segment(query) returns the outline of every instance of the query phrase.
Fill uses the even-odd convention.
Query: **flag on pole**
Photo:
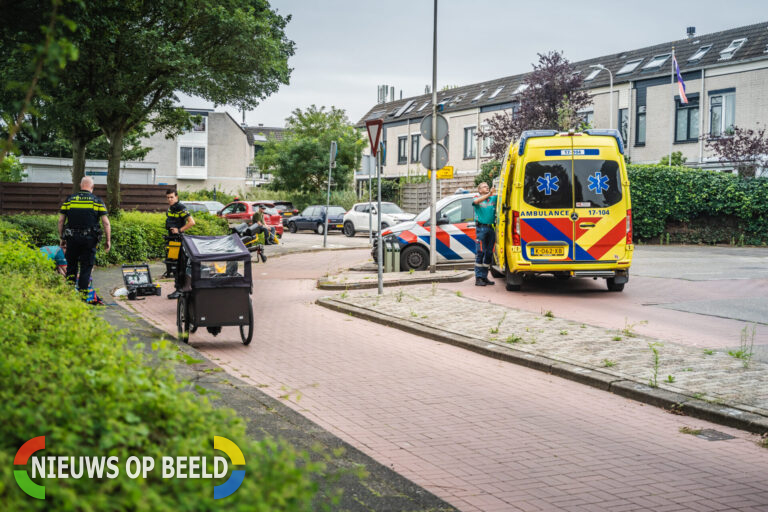
[[[673,54],[673,62],[678,82],[678,86],[680,99],[680,104],[687,104],[688,100],[686,95],[686,91],[685,84],[682,78],[678,64],[676,59]]]

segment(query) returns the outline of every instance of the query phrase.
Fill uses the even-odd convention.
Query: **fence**
[[[72,185],[68,183],[0,183],[0,214],[28,213],[32,212],[45,213],[56,213],[68,195],[72,194]],[[176,189],[176,185],[153,185],[121,184],[120,188],[121,194],[120,208],[126,210],[135,210],[151,212],[167,210],[166,192],[167,188]],[[105,200],[107,192],[106,185],[95,185],[93,193]]]
[[[401,208],[407,212],[412,213],[419,213],[430,205],[430,184],[428,183],[417,183],[403,184],[401,187]],[[442,180],[437,180],[437,199],[454,194],[456,190],[462,188],[470,191],[474,191],[474,176],[461,176],[457,178]]]

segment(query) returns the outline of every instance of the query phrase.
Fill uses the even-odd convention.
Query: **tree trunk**
[[[117,130],[106,135],[109,141],[108,162],[107,185],[107,200],[106,204],[108,212],[111,214],[117,213],[120,203],[120,163],[121,159],[124,134],[123,130]]]
[[[85,163],[86,141],[78,137],[72,137],[71,141],[72,147],[73,164],[72,171],[72,179],[73,193],[80,191],[80,181],[85,175]]]

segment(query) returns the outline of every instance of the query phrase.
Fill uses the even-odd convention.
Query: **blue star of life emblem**
[[[543,191],[547,195],[551,195],[551,193],[559,190],[559,177],[552,177],[550,173],[545,173],[544,176],[537,177],[537,182],[538,184],[537,189],[539,192]]]
[[[597,171],[593,176],[588,176],[588,189],[598,194],[602,194],[604,190],[608,190],[609,186],[608,184],[609,180],[608,176],[603,176],[601,172]]]

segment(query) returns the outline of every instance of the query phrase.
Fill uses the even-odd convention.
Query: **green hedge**
[[[310,511],[318,487],[312,476],[323,468],[321,463],[308,463],[308,453],[298,453],[285,443],[271,441],[255,442],[246,437],[244,423],[229,409],[214,409],[207,400],[183,390],[168,362],[176,356],[165,341],[156,343],[153,362],[142,351],[126,347],[125,339],[81,302],[75,292],[53,273],[52,262],[25,242],[25,236],[11,231],[6,223],[0,222],[0,336],[0,498],[3,510],[118,510],[193,511],[218,509],[253,511]],[[45,487],[46,500],[29,498],[15,483],[13,456],[24,442],[39,435],[45,435],[45,456],[118,456],[120,475],[114,479],[35,479]],[[161,456],[207,456],[208,472],[212,472],[213,448],[213,435],[227,437],[240,447],[244,454],[246,475],[242,486],[228,498],[214,503],[212,487],[226,480],[162,479]],[[128,479],[124,464],[129,456],[154,456],[157,467],[146,478]],[[31,461],[26,468],[31,474]]]
[[[102,265],[144,261],[165,257],[165,214],[128,211],[109,218],[112,229],[112,250],[108,253],[103,252],[103,241],[97,254],[97,264]],[[3,220],[29,235],[32,244],[41,246],[58,244],[57,223],[58,215],[38,215],[20,214],[3,216]],[[212,215],[196,212],[194,216],[196,225],[185,233],[199,235],[220,235],[229,233],[226,221]]]
[[[726,173],[681,167],[671,167],[659,165],[629,165],[628,169],[631,186],[634,230],[636,238],[643,240],[658,238],[668,232],[671,242],[696,243],[731,243],[735,240],[748,244],[761,245],[768,243],[768,178],[745,179]]]

